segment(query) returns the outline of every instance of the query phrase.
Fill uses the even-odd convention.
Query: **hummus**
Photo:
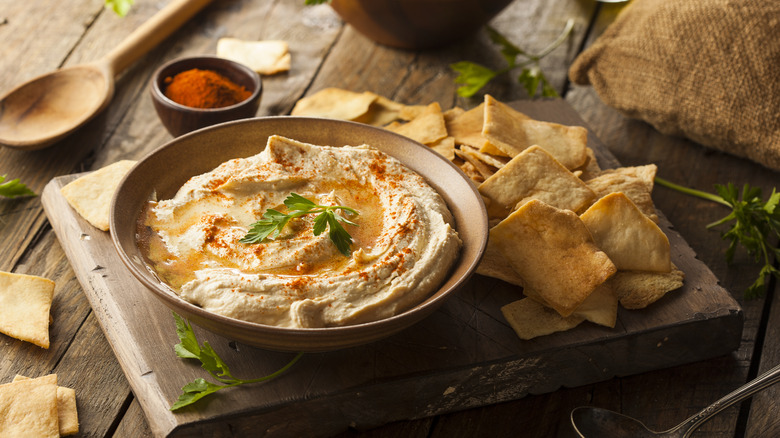
[[[424,179],[393,158],[369,146],[332,147],[311,145],[272,135],[265,149],[255,156],[227,161],[212,171],[189,179],[172,199],[151,202],[142,221],[140,243],[157,275],[184,299],[214,313],[258,323],[286,327],[324,327],[354,324],[390,317],[422,301],[440,286],[457,258],[461,244],[453,225],[453,217],[441,197]],[[277,238],[257,244],[240,243],[251,225],[269,209],[287,212],[283,200],[294,192],[320,205],[347,206],[360,212],[348,218],[358,226],[342,225],[353,238],[350,257],[340,253],[326,231],[317,236],[313,234],[314,214],[289,221]]]

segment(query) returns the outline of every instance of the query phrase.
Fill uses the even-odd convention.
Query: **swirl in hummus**
[[[142,224],[149,236],[140,242],[157,274],[184,299],[214,313],[263,324],[287,327],[322,327],[348,325],[387,318],[405,310],[422,301],[441,285],[458,256],[461,242],[453,226],[453,218],[442,198],[424,179],[393,158],[369,146],[316,146],[273,135],[263,151],[255,156],[227,161],[212,171],[192,178],[170,199],[150,203]],[[345,225],[353,240],[351,257],[341,254],[325,232],[315,237],[312,231],[314,217],[305,216],[289,222],[276,239],[260,244],[239,243],[250,225],[271,207],[284,212],[283,200],[293,191],[321,205],[344,205],[358,210],[357,226]]]

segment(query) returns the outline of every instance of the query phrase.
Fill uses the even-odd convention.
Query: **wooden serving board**
[[[685,285],[645,310],[620,310],[614,330],[585,323],[572,330],[527,341],[519,340],[501,315],[499,307],[521,297],[519,288],[478,275],[430,317],[403,332],[377,343],[334,352],[305,354],[284,376],[269,382],[224,390],[176,414],[167,409],[177,398],[183,385],[199,377],[209,377],[197,362],[179,359],[172,348],[178,342],[172,314],[127,271],[116,254],[109,234],[93,228],[71,209],[58,190],[79,175],[54,178],[43,191],[42,202],[51,223],[156,436],[329,436],[351,427],[364,429],[399,420],[420,418],[582,385],[728,354],[739,346],[743,324],[742,309],[662,215],[660,224],[671,240],[673,262],[686,273]],[[252,378],[270,374],[295,356],[241,345],[196,327],[200,341],[207,340],[229,365],[234,376]],[[517,102],[512,105],[534,118],[566,124],[586,126],[580,117],[562,100]],[[620,164],[592,134],[588,143],[596,152],[602,167],[615,167]]]

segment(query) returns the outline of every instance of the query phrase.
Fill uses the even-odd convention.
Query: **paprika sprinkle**
[[[190,69],[177,74],[172,77],[165,78],[166,88],[164,94],[170,99],[179,104],[196,108],[220,108],[233,105],[249,98],[252,93],[244,87],[237,84],[226,77],[214,71],[198,69]]]

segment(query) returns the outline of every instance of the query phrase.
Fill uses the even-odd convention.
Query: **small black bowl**
[[[168,62],[159,68],[153,76],[150,87],[152,99],[155,109],[163,125],[175,137],[202,128],[224,122],[254,117],[260,105],[262,90],[262,82],[259,74],[243,64],[217,57],[208,56],[182,58]],[[226,77],[237,84],[243,86],[252,93],[250,97],[245,100],[234,105],[215,109],[194,108],[177,103],[165,96],[166,79],[180,73],[194,68],[214,71]]]

